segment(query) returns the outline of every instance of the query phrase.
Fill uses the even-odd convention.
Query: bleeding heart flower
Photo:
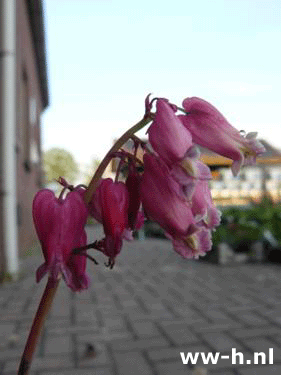
[[[192,146],[188,151],[185,156],[185,158],[178,163],[173,164],[170,168],[170,173],[173,178],[178,182],[180,188],[179,192],[179,196],[185,199],[190,200],[194,192],[195,186],[197,181],[206,180],[211,179],[211,172],[208,166],[199,160],[200,154],[198,147]]]
[[[99,186],[94,194],[89,206],[90,208],[90,214],[97,220],[103,224],[105,236],[103,253],[110,258],[110,264],[114,264],[114,259],[121,252],[123,238],[127,235],[128,221],[129,194],[124,182],[115,182],[110,178],[100,180]]]
[[[125,183],[129,194],[128,220],[128,225],[131,230],[140,229],[144,222],[144,217],[140,211],[139,211],[141,203],[140,193],[140,189],[141,177],[132,161],[129,165],[129,169],[127,178]]]
[[[69,192],[65,199],[55,197],[53,192],[47,189],[43,189],[36,194],[33,203],[33,218],[37,234],[41,244],[45,260],[45,263],[39,267],[36,274],[37,282],[39,282],[48,271],[51,280],[57,280],[61,273],[67,285],[73,290],[76,291],[87,288],[89,284],[89,279],[85,272],[86,266],[86,257],[82,255],[74,255],[71,251],[75,248],[86,245],[87,236],[84,229],[88,215],[88,211],[84,202],[80,194],[75,191]]]
[[[199,256],[203,256],[212,248],[211,231],[207,229],[202,227],[202,228],[198,229],[184,237],[174,237],[168,236],[172,241],[173,246],[174,250],[178,253],[184,258],[194,258],[198,260]]]
[[[184,158],[187,151],[192,145],[192,138],[190,133],[175,114],[171,106],[166,99],[157,99],[155,119],[148,130],[149,140],[153,148],[158,155],[169,165],[180,161]]]
[[[213,203],[211,193],[208,184],[208,180],[198,180],[196,184],[194,193],[192,197],[192,211],[196,219],[196,223],[202,220],[202,223],[206,228],[213,229],[220,224],[221,212],[217,209]]]
[[[144,173],[142,177],[141,188],[141,198],[145,213],[149,218],[155,221],[168,233],[172,235],[185,235],[187,232],[190,224],[193,223],[193,215],[190,206],[186,200],[180,198],[178,192],[180,188],[178,184],[172,177],[166,164],[160,159],[153,155],[145,154],[144,157]]]
[[[250,133],[245,136],[231,125],[218,110],[209,103],[208,102],[196,97],[192,97],[190,98],[186,98],[183,102],[183,107],[188,114],[186,115],[179,115],[178,117],[186,128],[190,131],[194,142],[234,161],[232,165],[232,170],[234,175],[237,175],[242,165],[254,164],[257,156],[265,152],[265,149],[261,143],[256,140],[257,133]]]
[[[177,192],[179,189],[178,184],[171,175],[168,166],[160,159],[147,153],[144,157],[144,172],[141,185],[141,196],[144,210],[149,219],[156,221],[165,231],[168,238],[172,240],[175,251],[185,258],[197,258],[210,250],[212,246],[210,230],[202,226],[202,223],[197,221],[192,211],[192,206],[186,199],[182,199]]]

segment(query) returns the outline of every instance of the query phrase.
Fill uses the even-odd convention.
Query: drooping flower
[[[129,162],[128,175],[125,183],[129,194],[128,218],[128,227],[132,230],[137,230],[141,228],[144,223],[144,217],[143,212],[139,211],[141,203],[140,191],[141,175],[137,171],[136,167],[133,162]]]
[[[146,154],[144,157],[144,172],[141,185],[141,196],[144,210],[149,219],[156,221],[165,231],[168,238],[172,240],[175,251],[185,258],[190,258],[197,257],[204,254],[211,249],[212,244],[210,230],[197,223],[192,211],[192,208],[186,199],[181,199],[177,193],[178,188],[175,180],[170,174],[169,168],[162,160],[152,155]]]
[[[241,166],[255,163],[257,156],[266,151],[263,146],[256,138],[257,133],[250,133],[245,136],[231,125],[217,109],[205,100],[195,97],[194,97],[184,99],[182,106],[187,113],[187,115],[179,115],[178,117],[186,128],[190,131],[194,142],[234,161],[232,165],[232,170],[234,175],[237,175],[241,167]]]
[[[103,253],[109,257],[110,264],[114,264],[115,257],[120,253],[124,236],[126,236],[126,231],[128,227],[128,217],[129,195],[127,188],[123,182],[115,182],[110,178],[100,180],[99,185],[90,203],[90,213],[95,219],[103,224],[105,236]]]
[[[176,163],[182,160],[189,149],[192,145],[192,138],[190,133],[183,125],[166,99],[157,99],[155,119],[148,129],[149,140],[155,152],[169,165]]]
[[[183,235],[185,234],[193,220],[193,217],[191,209],[186,200],[181,199],[178,194],[179,187],[176,181],[172,177],[166,164],[159,158],[153,155],[145,154],[144,157],[144,173],[142,177],[141,188],[141,198],[145,213],[149,219],[156,221],[164,230],[172,235],[176,234]]]
[[[67,264],[68,269],[70,269],[72,273],[76,277],[72,277],[71,286],[72,290],[77,291],[82,289],[86,289],[89,287],[90,281],[89,277],[88,276],[85,272],[86,268],[86,263],[87,259],[85,255],[84,256],[82,251],[81,255],[77,254],[71,254],[71,255]],[[80,243],[77,244],[77,248],[79,248],[85,246],[87,242],[87,236],[85,230],[81,236]]]
[[[204,256],[207,252],[211,250],[212,246],[211,231],[203,227],[201,227],[193,232],[189,233],[184,237],[173,237],[168,235],[172,242],[174,250],[178,253],[184,258],[190,259],[191,258],[197,259],[201,256]]]
[[[86,257],[82,255],[73,255],[72,249],[86,245],[87,237],[84,229],[88,215],[88,211],[84,202],[79,193],[75,191],[69,192],[64,200],[62,197],[56,198],[52,190],[44,189],[36,193],[33,203],[32,213],[36,231],[40,241],[44,255],[45,261],[38,269],[35,275],[38,283],[47,272],[51,280],[55,281],[62,275],[66,283],[72,290],[77,291],[87,288],[89,284],[89,279],[85,272],[86,266]]]
[[[180,189],[178,195],[185,199],[190,200],[194,192],[195,186],[198,180],[211,180],[211,172],[208,166],[199,160],[200,154],[198,147],[192,146],[185,155],[184,159],[177,163],[171,165],[170,169],[170,173],[172,177],[176,180]]]
[[[201,221],[206,228],[213,229],[219,225],[221,217],[221,212],[217,209],[212,200],[211,192],[208,185],[208,180],[198,180],[195,187],[195,190],[192,197],[192,211],[197,223]]]

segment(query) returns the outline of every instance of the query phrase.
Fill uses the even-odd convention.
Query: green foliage
[[[6,272],[7,273],[0,273],[0,284],[13,281],[13,278],[11,274]]]
[[[145,237],[148,238],[156,238],[167,239],[167,237],[165,235],[164,231],[157,223],[149,221],[146,221],[144,225],[144,229]]]
[[[52,148],[44,153],[43,163],[44,163],[45,178],[45,182],[48,183],[60,177],[64,177],[69,183],[73,183],[78,174],[79,169],[77,164],[74,158],[71,153],[63,149],[57,148]]]
[[[218,245],[221,242],[226,242],[236,250],[242,243],[250,243],[263,240],[265,231],[269,231],[281,246],[281,205],[273,203],[270,199],[266,198],[259,204],[253,204],[243,208],[237,207],[226,208],[222,210],[222,223],[213,235],[213,242],[214,246]]]

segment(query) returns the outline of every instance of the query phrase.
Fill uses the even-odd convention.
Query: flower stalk
[[[152,121],[152,117],[145,115],[142,120],[133,126],[122,135],[112,147],[108,152],[105,157],[100,164],[93,177],[89,184],[84,196],[85,203],[89,203],[96,189],[97,189],[98,183],[104,172],[112,157],[112,154],[118,151],[134,134]]]
[[[33,322],[26,344],[21,360],[18,372],[18,375],[28,375],[34,353],[46,318],[50,309],[55,296],[60,279],[58,279],[55,281],[49,278],[47,283],[39,305],[35,316]]]

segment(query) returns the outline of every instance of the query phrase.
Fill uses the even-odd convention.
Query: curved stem
[[[85,193],[84,198],[86,203],[89,203],[97,187],[98,183],[111,159],[111,154],[119,150],[125,142],[129,139],[130,139],[133,134],[141,129],[150,122],[152,121],[151,117],[147,116],[145,116],[141,121],[136,124],[124,133],[112,147],[108,152],[105,157],[100,164],[93,177]]]
[[[18,372],[18,375],[27,375],[29,371],[35,349],[43,327],[44,322],[50,309],[60,280],[59,279],[55,281],[49,278],[43,294],[35,316],[33,322],[26,344],[21,360]]]

